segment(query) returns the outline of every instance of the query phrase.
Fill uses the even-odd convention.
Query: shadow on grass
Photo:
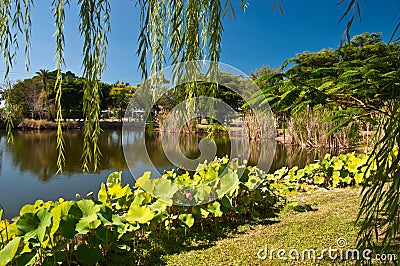
[[[293,210],[296,212],[312,212],[310,211],[314,212],[319,210],[315,208],[314,208],[309,204],[302,204],[304,205],[300,205],[293,207]]]
[[[268,212],[263,212],[262,216],[256,217],[251,217],[251,215],[223,218],[219,217],[211,219],[204,219],[198,222],[191,228],[182,228],[170,231],[162,230],[158,232],[153,231],[148,235],[146,239],[135,244],[130,252],[123,254],[114,253],[107,256],[106,261],[104,265],[165,265],[163,258],[164,255],[170,255],[178,253],[187,252],[194,250],[203,250],[214,246],[216,242],[221,239],[231,238],[244,233],[257,225],[269,225],[281,222],[277,219],[280,209],[274,209]]]

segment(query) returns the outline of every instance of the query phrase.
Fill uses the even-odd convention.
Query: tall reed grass
[[[286,123],[282,125],[284,128],[284,137],[285,143],[295,144],[304,147],[308,147],[312,148],[323,147],[331,149],[342,149],[349,148],[361,145],[370,145],[373,138],[370,125],[359,122],[354,122],[340,130],[334,133],[330,134],[330,131],[336,127],[340,122],[336,122],[326,121],[326,118],[332,116],[333,112],[328,109],[319,109],[315,110],[305,110],[292,115],[291,117],[285,120]],[[366,135],[365,132],[366,126],[368,130]]]

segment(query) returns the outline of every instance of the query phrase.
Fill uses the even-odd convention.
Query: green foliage
[[[377,165],[376,174],[370,176],[367,180],[369,187],[364,188],[362,201],[358,219],[361,223],[361,229],[359,233],[358,248],[373,247],[383,253],[389,253],[400,254],[400,248],[398,236],[400,232],[399,222],[400,214],[400,202],[399,198],[400,192],[400,156],[399,152],[400,142],[400,113],[399,111],[400,101],[398,100],[393,103],[390,111],[391,115],[386,118],[382,126],[383,135],[372,152],[365,170],[368,171],[373,169]]]
[[[325,50],[315,53],[306,52],[284,63],[284,68],[291,62],[292,66],[282,74],[268,75],[262,78],[270,81],[263,91],[271,101],[273,110],[298,112],[300,110],[316,108],[323,106],[331,108],[335,113],[326,120],[338,123],[330,132],[331,134],[357,122],[371,123],[378,134],[376,143],[368,161],[367,170],[376,170],[376,174],[369,176],[362,203],[359,218],[362,223],[358,244],[360,249],[377,245],[384,253],[393,251],[393,244],[399,233],[399,201],[400,187],[398,182],[400,173],[398,154],[392,152],[399,148],[399,101],[400,83],[399,66],[400,47],[398,41],[388,44],[382,42],[380,34],[366,33],[354,37],[347,43],[335,50]],[[361,173],[350,174],[346,171],[333,170],[332,175],[332,185],[338,185],[342,182],[347,183],[362,181]],[[326,182],[319,176],[318,183]],[[333,167],[338,169],[342,166],[338,163]],[[354,169],[354,165],[350,165],[350,169]],[[253,100],[258,101],[256,95]]]
[[[294,64],[283,73],[269,74],[259,79],[264,85],[263,92],[269,100],[272,108],[277,112],[289,110],[295,112],[309,108],[318,107],[322,105],[331,107],[336,113],[332,116],[341,121],[342,125],[335,128],[335,132],[353,121],[362,119],[368,122],[377,115],[385,114],[389,99],[398,98],[399,74],[398,76],[399,65],[398,58],[400,54],[399,43],[386,44],[381,39],[379,34],[365,33],[354,37],[347,43],[335,50],[324,50],[313,53],[305,52],[284,62],[283,69],[290,63]]]
[[[42,87],[40,78],[36,77],[37,78],[27,79],[21,82],[16,83],[12,88],[6,91],[7,98],[9,102],[9,107],[12,113],[14,119],[29,118],[40,118],[44,117],[46,111],[44,107],[43,97],[41,97],[42,91],[41,93]]]
[[[125,115],[125,111],[129,103],[130,99],[134,93],[136,89],[136,88],[128,84],[117,83],[110,89],[109,96],[110,100],[111,112],[116,112],[116,117],[122,120],[123,116]]]
[[[302,169],[295,167],[291,169],[283,168],[270,175],[255,167],[247,167],[229,162],[227,158],[217,159],[209,163],[199,164],[194,175],[178,170],[166,171],[160,179],[151,179],[148,171],[138,179],[133,191],[128,184],[123,186],[121,172],[116,172],[109,175],[105,184],[102,184],[97,196],[97,201],[92,199],[84,199],[77,201],[65,201],[61,199],[55,202],[38,200],[33,204],[26,205],[21,209],[19,218],[14,222],[1,221],[0,231],[3,245],[0,251],[0,265],[11,263],[31,265],[38,264],[42,265],[59,263],[91,265],[104,261],[108,254],[126,252],[143,242],[149,241],[152,236],[158,238],[153,234],[163,231],[176,234],[184,234],[186,229],[200,226],[204,223],[212,223],[245,219],[255,219],[272,211],[272,207],[278,203],[292,205],[297,203],[290,197],[300,192],[313,190],[319,187],[342,187],[364,183],[364,174],[366,170],[367,154],[356,155],[351,153],[334,157],[327,155],[321,162],[308,165]],[[215,195],[215,200],[202,205],[190,206],[173,206],[173,200],[187,200],[208,198]],[[206,184],[210,186],[198,191],[186,192],[183,199],[181,189],[190,187],[201,188]],[[243,174],[238,180],[238,171],[243,169]],[[366,178],[373,169],[369,169]],[[218,179],[218,173],[223,175]],[[261,182],[260,187],[254,187]]]
[[[57,113],[55,104],[57,92],[53,90],[57,80],[57,71],[49,71],[41,69],[36,76],[19,81],[10,88],[6,90],[7,98],[10,110],[12,110],[12,115],[13,119],[29,118],[55,120]],[[84,85],[85,80],[71,72],[60,73],[61,83],[63,90],[60,100],[62,107],[62,118],[67,119],[79,119],[83,118],[82,107],[82,101]],[[101,96],[102,107],[105,109],[110,106],[113,107],[112,96],[108,92],[111,88],[110,84],[101,83],[102,98]]]
[[[85,117],[84,140],[83,154],[82,155],[83,162],[82,166],[85,171],[91,170],[96,171],[98,168],[99,160],[101,153],[98,144],[99,135],[101,131],[99,121],[101,99],[100,101],[101,84],[100,82],[102,75],[106,68],[106,54],[108,42],[107,34],[111,31],[110,24],[110,16],[111,8],[108,0],[99,0],[101,1],[91,0],[87,1],[79,0],[80,8],[79,16],[80,20],[79,31],[84,40],[83,51],[83,75],[85,79],[82,102],[83,106],[83,112]]]
[[[10,261],[11,262],[17,252],[18,247],[21,240],[21,238],[19,237],[17,237],[12,240],[1,250],[0,251],[0,265],[3,266],[7,265]]]
[[[267,180],[272,180],[271,188],[279,191],[278,195],[290,196],[295,195],[299,192],[313,190],[317,187],[333,188],[351,186],[359,186],[364,185],[366,180],[376,168],[376,165],[367,171],[368,154],[362,154],[356,155],[353,153],[330,157],[332,156],[328,153],[323,160],[309,165],[302,169],[298,169],[298,167],[294,167],[291,169],[284,167],[267,176]]]

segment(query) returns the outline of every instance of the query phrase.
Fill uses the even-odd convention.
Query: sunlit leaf
[[[0,250],[0,266],[5,266],[13,260],[17,252],[21,239],[20,237],[16,237],[7,244],[4,248]]]
[[[125,217],[128,222],[132,224],[136,222],[143,224],[148,222],[152,220],[155,215],[155,214],[147,205],[143,206],[142,206],[132,203]]]
[[[51,212],[46,209],[40,209],[37,214],[31,213],[26,213],[18,219],[16,224],[18,229],[26,235],[26,236],[38,239],[41,242],[43,242],[47,229],[50,225],[52,216]]]
[[[91,200],[81,200],[77,202],[77,205],[82,212],[82,217],[76,225],[76,231],[81,234],[85,234],[87,233],[92,229],[96,229],[101,223],[97,215],[98,212],[100,211],[101,207],[100,205],[96,204]]]
[[[216,202],[210,203],[207,205],[207,210],[211,213],[216,217],[220,217],[224,214],[223,213],[220,209],[221,205],[219,202],[215,201]]]
[[[173,196],[178,190],[178,186],[170,181],[171,180],[163,179],[157,179],[157,180],[154,185],[154,189],[153,194],[156,198],[165,199],[171,199]]]
[[[154,180],[150,179],[151,172],[145,172],[141,177],[136,180],[135,187],[138,187],[150,193],[153,193],[155,182]]]
[[[52,224],[50,232],[50,237],[53,237],[57,230],[58,230],[60,223],[62,217],[68,214],[69,211],[74,202],[70,201],[65,201],[57,205],[51,210],[52,218]]]
[[[180,214],[179,216],[179,220],[185,225],[189,227],[189,228],[193,226],[195,220],[194,219],[193,215],[191,214]]]

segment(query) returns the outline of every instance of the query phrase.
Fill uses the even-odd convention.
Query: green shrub
[[[121,172],[112,173],[101,187],[95,200],[92,193],[87,198],[76,201],[68,201],[62,200],[44,202],[40,200],[22,207],[18,219],[11,223],[1,219],[2,210],[0,214],[0,233],[1,237],[0,266],[10,263],[17,265],[35,265],[74,264],[91,265],[104,261],[106,256],[113,254],[122,254],[128,252],[133,248],[133,252],[140,252],[140,243],[148,241],[151,236],[160,238],[163,232],[170,234],[185,234],[187,229],[208,223],[212,226],[218,223],[255,219],[272,212],[273,207],[283,203],[292,204],[290,196],[303,191],[310,191],[320,187],[339,187],[363,184],[365,165],[367,155],[346,154],[335,157],[328,155],[320,162],[308,165],[302,169],[295,167],[291,169],[283,168],[270,175],[255,167],[240,165],[234,160],[231,164],[227,158],[217,159],[209,163],[199,164],[194,175],[178,170],[166,171],[160,179],[152,179],[149,171],[137,180],[134,189],[122,183]],[[194,202],[202,202],[205,204],[192,206]]]

